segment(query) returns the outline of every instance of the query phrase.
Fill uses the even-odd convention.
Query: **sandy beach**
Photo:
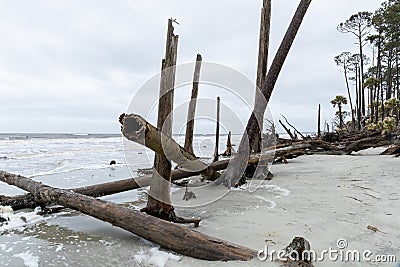
[[[264,250],[266,239],[271,240],[268,244],[268,249],[278,251],[286,247],[295,236],[302,236],[310,242],[311,248],[320,257],[323,250],[338,250],[337,241],[343,238],[348,245],[341,251],[357,250],[361,253],[367,250],[371,251],[371,260],[377,255],[396,255],[399,262],[400,252],[400,201],[398,171],[398,158],[378,155],[384,148],[371,149],[349,156],[331,156],[323,155],[303,156],[290,160],[288,164],[276,164],[272,166],[273,179],[262,183],[257,190],[255,184],[248,184],[230,191],[220,199],[209,204],[194,207],[178,208],[182,204],[189,206],[196,206],[196,202],[212,199],[215,194],[226,193],[222,187],[212,187],[196,191],[197,198],[186,202],[182,201],[183,190],[173,190],[172,198],[178,215],[185,216],[200,216],[202,220],[198,231],[258,250]],[[30,211],[17,212],[12,219],[19,223],[2,227],[0,238],[0,263],[4,266],[86,266],[91,263],[100,266],[182,266],[280,266],[277,262],[255,259],[249,262],[209,262],[178,255],[111,225],[77,212],[67,210],[63,213],[44,217],[39,216]],[[130,192],[105,197],[106,200],[123,203],[137,209],[145,205],[145,194]],[[326,254],[324,262],[314,262],[315,266],[396,266],[396,263],[366,262],[362,259],[358,262],[331,261]],[[125,166],[114,169],[103,169],[104,180],[112,174],[115,178],[129,175]],[[43,176],[43,182],[49,183],[66,176],[61,173],[54,176]],[[27,224],[17,219],[22,216],[27,217]],[[366,227],[374,226],[380,231],[374,232]],[[87,176],[87,171],[81,175]],[[131,202],[133,196],[136,202]]]
[[[398,171],[398,158],[377,155],[383,149],[370,149],[358,154],[349,156],[305,156],[292,160],[287,164],[275,164],[272,169],[274,178],[252,194],[245,189],[232,191],[221,200],[206,207],[206,214],[199,231],[259,250],[264,248],[264,240],[269,239],[275,242],[268,245],[270,249],[280,250],[289,244],[294,236],[304,236],[311,244],[311,248],[319,255],[323,250],[338,249],[337,244],[338,239],[346,239],[348,246],[345,250],[371,251],[374,256],[379,254],[396,255],[398,260],[400,255],[400,201]],[[210,263],[184,257],[179,261],[169,261],[167,266],[279,266],[279,264],[256,259],[251,262]],[[353,262],[331,261],[327,256],[324,262],[316,262],[314,266],[395,266],[395,263]],[[368,225],[376,227],[383,232],[375,232],[367,229]]]

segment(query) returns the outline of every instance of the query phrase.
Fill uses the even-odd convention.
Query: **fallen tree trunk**
[[[7,183],[18,187],[31,193],[36,197],[42,198],[49,202],[55,202],[59,204],[81,212],[126,230],[141,237],[180,254],[200,259],[214,261],[249,260],[253,258],[257,255],[257,251],[234,244],[223,240],[208,236],[199,232],[154,217],[128,208],[120,205],[100,200],[73,192],[47,186],[41,183],[32,180],[28,178],[0,171],[0,180]]]
[[[151,181],[152,175],[147,175],[140,177],[132,178],[116,181],[94,185],[71,189],[67,189],[70,191],[81,194],[94,197],[100,197],[119,193],[140,188],[149,186]],[[45,200],[34,196],[29,193],[28,194],[10,197],[0,195],[0,205],[7,206],[11,206],[13,210],[17,210],[29,208],[32,209],[39,206],[43,207],[47,205],[52,204]],[[200,174],[197,172],[192,172],[178,169],[171,171],[171,180],[174,181],[194,176]],[[210,166],[216,171],[224,170],[229,163],[229,159],[213,162]]]
[[[171,138],[164,134],[158,129],[149,123],[139,115],[133,114],[128,115],[124,114],[120,115],[121,130],[124,136],[129,140],[143,145],[161,155],[165,156],[170,160],[175,162],[182,168],[189,171],[198,172],[208,177],[216,178],[220,176],[218,173],[191,153],[186,150],[177,143]]]
[[[396,155],[394,156],[399,157],[400,155],[400,144],[396,144],[398,145],[395,145],[391,147],[390,147],[380,154],[383,155]]]
[[[391,142],[390,138],[386,137],[371,137],[369,138],[365,138],[354,142],[347,146],[343,151],[347,154],[351,154],[352,152],[356,152],[370,148],[380,147],[381,146],[389,145],[392,143]]]

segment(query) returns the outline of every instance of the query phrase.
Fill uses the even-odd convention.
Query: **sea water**
[[[78,212],[66,209],[60,213],[41,217],[34,211],[29,210],[12,213],[2,212],[1,216],[11,219],[8,223],[0,226],[0,266],[87,266],[92,263],[101,266],[163,266],[168,259],[177,260],[179,256],[160,250],[158,246],[118,228]],[[54,187],[63,188],[73,188],[124,179],[138,176],[136,169],[152,167],[154,153],[143,147],[123,139],[121,135],[65,134],[0,134],[0,170],[28,177]],[[124,204],[134,209],[138,209],[145,204],[146,194],[141,190],[134,190],[101,198],[106,200]],[[215,136],[209,135],[199,135],[194,138],[195,153],[205,160],[213,158]],[[0,182],[0,195],[12,196],[25,193],[24,191]],[[220,154],[225,148],[226,136],[220,136]],[[238,144],[241,135],[233,135],[232,142]],[[179,143],[184,143],[184,136],[174,136]],[[113,159],[117,164],[109,165]]]

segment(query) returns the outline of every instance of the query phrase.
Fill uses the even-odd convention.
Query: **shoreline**
[[[264,240],[269,239],[276,244],[269,244],[269,249],[280,250],[286,247],[296,235],[307,239],[318,255],[329,248],[337,249],[337,240],[344,239],[348,242],[348,249],[361,251],[370,250],[375,255],[381,254],[394,255],[400,260],[400,205],[399,196],[400,182],[397,178],[398,172],[398,159],[390,156],[377,156],[384,149],[378,148],[368,150],[349,156],[338,156],[318,155],[303,156],[289,161],[289,164],[277,164],[272,167],[273,179],[267,183],[289,191],[285,197],[278,195],[269,199],[276,203],[276,208],[270,208],[258,204],[260,207],[252,209],[235,209],[235,205],[245,202],[247,207],[257,206],[257,198],[251,197],[250,192],[239,194],[235,191],[229,193],[223,202],[235,204],[224,206],[217,202],[208,207],[211,216],[201,221],[207,227],[200,227],[198,231],[258,250],[264,249]],[[166,266],[202,266],[206,264],[212,266],[279,266],[279,263],[263,262],[256,259],[250,262],[211,263],[183,257],[179,262],[170,261]],[[324,262],[314,262],[315,266],[378,266],[367,262],[356,263],[334,262],[326,258]],[[254,193],[262,197],[267,191],[260,189]],[[377,227],[381,232],[371,231],[368,226]],[[380,266],[395,266],[395,263],[388,263]],[[225,213],[220,213],[217,209],[224,209]]]

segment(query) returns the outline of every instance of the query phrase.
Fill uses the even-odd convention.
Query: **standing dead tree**
[[[259,47],[258,62],[256,84],[255,99],[262,97],[261,89],[263,85],[267,73],[267,69],[269,49],[270,30],[271,14],[271,0],[263,0],[263,6],[261,10],[260,30],[259,39]],[[260,120],[256,126],[257,128],[253,136],[249,137],[250,146],[250,150],[255,153],[261,152],[261,144],[263,124],[263,120]],[[259,114],[260,118],[264,114]]]
[[[202,58],[200,54],[197,54],[194,73],[192,91],[191,95],[191,99],[189,103],[186,130],[184,148],[189,152],[193,154],[194,154],[193,147],[193,141],[194,123],[195,115],[197,100],[199,86],[200,72],[201,68]]]
[[[172,135],[173,107],[175,77],[177,54],[178,40],[178,36],[174,34],[173,19],[168,19],[168,26],[166,48],[165,58],[162,62],[162,69],[160,85],[160,92],[158,112],[158,119],[157,126],[165,136],[169,137]],[[165,155],[155,154],[154,163],[154,169],[147,202],[147,206],[140,211],[142,211],[159,218],[171,221],[177,221],[173,206],[171,204],[170,194],[171,172],[171,163]]]
[[[217,108],[216,113],[217,111],[216,128],[216,136],[215,145],[214,156],[213,161],[218,161],[219,157],[219,142],[220,124],[220,97],[217,97]]]
[[[248,158],[250,153],[249,144],[249,137],[256,135],[259,129],[259,121],[263,120],[263,115],[265,111],[278,77],[295,38],[305,15],[312,0],[301,0],[288,29],[275,56],[262,87],[261,88],[262,97],[256,99],[254,108],[239,146],[238,153],[233,160],[233,162],[223,174],[224,179],[224,184],[229,187],[234,186],[240,179],[246,167]]]

